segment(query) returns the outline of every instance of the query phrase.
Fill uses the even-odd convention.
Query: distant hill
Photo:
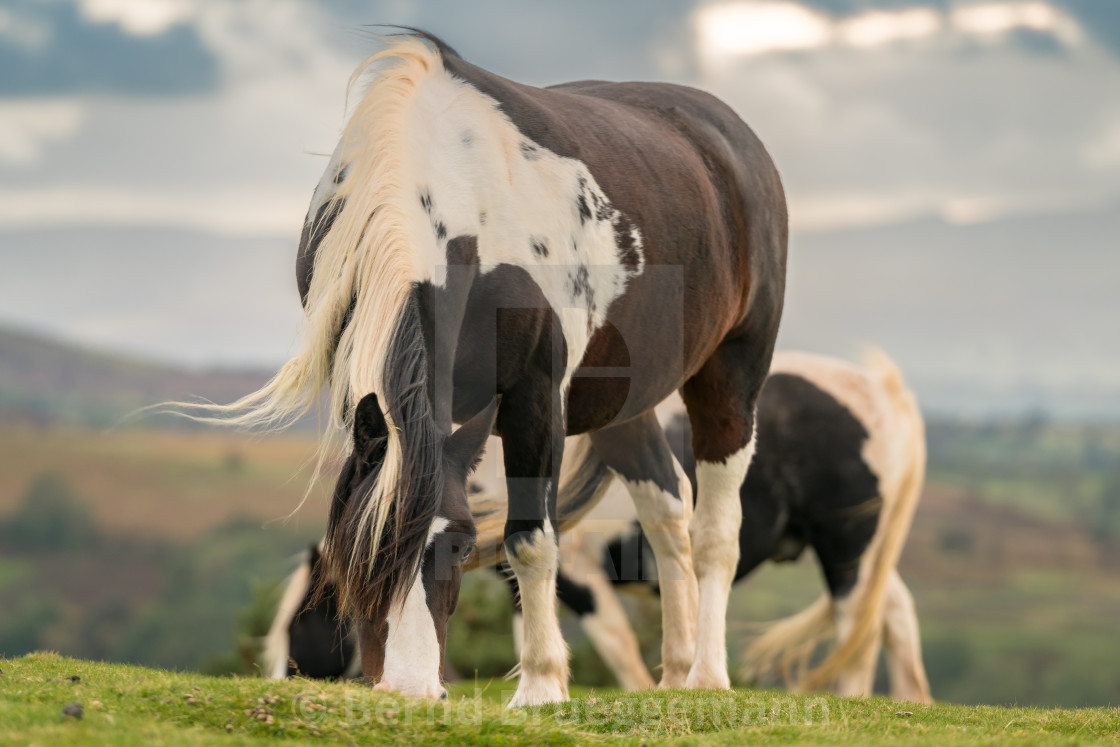
[[[1120,420],[1120,347],[1113,342],[1120,310],[1115,278],[1120,276],[1120,202],[1071,212],[1016,215],[970,226],[925,217],[896,224],[810,234],[792,231],[786,299],[778,346],[854,357],[862,341],[879,345],[898,362],[928,415],[976,418],[1014,418],[1033,413],[1063,419]],[[0,230],[0,324],[30,325],[99,347],[134,350],[152,358],[200,366],[217,362],[269,371],[288,357],[303,319],[293,274],[294,237],[229,237],[156,226],[60,226]],[[208,380],[212,372],[193,370],[190,378],[159,392],[198,393],[224,402],[226,391],[196,385],[195,373]]]
[[[25,420],[39,423],[106,427],[116,424],[137,408],[168,400],[206,400],[214,402],[229,402],[257,388],[268,379],[270,372],[247,370],[189,370],[129,356],[94,350],[27,332],[0,327],[0,418],[7,420]],[[167,416],[148,416],[131,424],[141,426],[180,424],[189,425],[189,421]]]
[[[1034,411],[1065,419],[1120,420],[1120,347],[1115,344],[1120,302],[1114,281],[1120,274],[1120,203],[1078,212],[1012,216],[984,223],[957,226],[930,217],[896,224],[809,235],[792,233],[786,299],[778,345],[850,357],[862,341],[881,346],[900,364],[927,413],[974,417],[1013,417]]]

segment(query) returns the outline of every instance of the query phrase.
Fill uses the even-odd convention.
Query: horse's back
[[[599,323],[585,348],[579,368],[630,369],[625,381],[577,375],[569,391],[569,434],[595,430],[642,414],[693,377],[726,338],[751,332],[768,359],[780,314],[784,285],[787,226],[785,200],[778,174],[762,143],[730,107],[709,94],[688,87],[664,83],[583,81],[542,88],[515,83],[445,52],[443,62],[446,72],[490,98],[521,135],[522,143],[509,146],[506,158],[535,158],[537,148],[583,164],[607,202],[588,207],[582,186],[573,198],[590,222],[604,215],[614,224],[617,260],[630,266],[624,291],[597,308],[608,324]]]
[[[585,80],[538,88],[511,81],[453,56],[444,56],[446,69],[496,101],[500,109],[527,138],[561,156],[585,162],[620,211],[647,224],[659,215],[669,215],[691,233],[704,234],[709,243],[735,240],[734,231],[744,224],[769,222],[784,236],[786,216],[784,194],[777,171],[764,146],[747,124],[722,100],[698,89],[670,83]],[[675,250],[648,243],[644,247],[650,264],[674,264]],[[776,247],[756,247],[760,250],[778,251]],[[780,249],[784,266],[784,244]]]

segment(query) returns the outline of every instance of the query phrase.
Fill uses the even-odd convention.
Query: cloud
[[[349,73],[365,52],[348,32],[336,29],[343,43],[332,45],[330,20],[312,4],[288,1],[258,2],[212,0],[197,7],[190,19],[190,33],[221,63],[223,84],[211,91],[187,96],[79,96],[82,114],[79,126],[46,128],[46,113],[62,116],[50,108],[36,119],[4,120],[0,126],[19,127],[20,137],[0,148],[0,156],[24,161],[37,156],[36,168],[0,171],[0,226],[107,225],[158,225],[195,229],[226,236],[296,236],[324,160],[308,154],[333,151],[342,118],[345,88]],[[0,99],[0,111],[40,111],[37,99]],[[185,26],[175,26],[165,33],[141,37],[147,43],[157,45]]]
[[[5,101],[0,98],[0,163],[21,166],[28,166],[38,161],[48,143],[71,137],[80,125],[84,111],[83,106],[75,100],[51,100]]]
[[[828,43],[832,35],[832,24],[827,17],[795,2],[734,2],[706,6],[697,12],[695,22],[701,40],[699,46],[702,54],[717,61],[723,57],[759,54],[776,51],[802,50],[823,46]]]
[[[1087,142],[1082,151],[1082,159],[1087,169],[1094,171],[1109,171],[1120,168],[1120,114],[1118,114],[1110,125],[1098,136]]]
[[[870,11],[854,16],[839,23],[836,28],[836,36],[844,44],[855,47],[873,47],[898,41],[918,39],[932,35],[942,29],[943,22],[939,13],[932,9],[919,7],[900,11]]]
[[[959,32],[981,35],[998,35],[1017,29],[1026,29],[1042,32],[1052,32],[1068,44],[1079,42],[1082,36],[1080,27],[1075,21],[1046,2],[991,2],[972,5],[964,5],[953,8],[949,15],[950,25]]]
[[[307,204],[307,195],[293,190],[268,190],[253,186],[184,193],[169,189],[159,191],[60,186],[34,189],[0,189],[0,226],[16,228],[46,225],[53,226],[159,226],[206,231],[215,235],[235,237],[264,236],[297,236]]]
[[[150,36],[164,33],[171,27],[187,20],[194,14],[196,4],[187,0],[79,0],[79,7],[82,15],[93,23],[115,23],[130,34],[141,36]]]
[[[13,47],[26,50],[34,50],[42,47],[50,39],[50,29],[48,24],[41,19],[19,13],[13,8],[0,7],[0,42]]]
[[[373,20],[413,23],[445,32],[469,59],[517,78],[534,77],[542,84],[582,76],[651,77],[650,69],[665,60],[689,61],[687,27],[677,23],[675,4],[668,2],[634,4],[596,11],[601,23],[591,30],[570,9],[557,6],[519,6],[509,14],[525,32],[514,37],[474,9],[459,3],[354,4],[346,7],[293,0],[212,0],[194,5],[176,26],[167,15],[158,23],[136,16],[136,4],[114,1],[97,5],[100,30],[156,46],[187,30],[220,66],[221,85],[193,95],[85,97],[81,127],[68,140],[54,139],[34,171],[0,174],[0,188],[8,205],[0,205],[0,225],[21,226],[83,223],[188,227],[226,235],[295,235],[325,160],[307,155],[332,152],[343,121],[346,82],[353,69],[378,43],[360,23]],[[669,45],[654,44],[663,32],[684,34],[676,58]],[[571,41],[577,37],[589,49],[574,55]],[[595,3],[583,0],[576,4],[588,11]]]
[[[1115,53],[1120,54],[1120,19],[1115,0],[1054,0],[1054,4],[1058,5],[1078,19],[1082,27],[1091,36],[1111,49]]]
[[[82,5],[98,7],[98,14],[87,16],[72,2],[33,2],[18,0],[0,11],[0,96],[45,96],[103,94],[171,96],[212,91],[218,84],[218,62],[191,26],[179,23],[162,26],[154,23],[154,13],[144,22],[135,10],[132,16],[110,16],[106,0],[90,0]],[[158,8],[171,0],[146,0],[141,7]]]
[[[832,46],[867,48],[905,41],[914,41],[940,34],[954,34],[991,38],[1022,30],[1052,34],[1066,44],[1077,44],[1084,36],[1075,18],[1041,0],[981,3],[955,6],[947,12],[921,6],[898,9],[873,9],[838,19],[794,0],[732,0],[707,4],[694,11],[693,21],[698,37],[698,50],[709,66],[725,64],[728,58],[782,52],[812,50]]]
[[[331,152],[342,121],[345,80],[374,44],[360,24],[369,21],[409,22],[442,34],[470,60],[496,72],[539,85],[578,77],[665,78],[706,88],[727,100],[756,128],[775,156],[789,190],[795,229],[815,232],[936,215],[956,223],[978,222],[1018,211],[1059,210],[1082,200],[1095,205],[1120,192],[1115,137],[1117,117],[1101,94],[1120,83],[1118,61],[1082,32],[1075,12],[1058,1],[970,2],[887,0],[767,0],[707,3],[690,16],[672,1],[604,5],[578,0],[569,6],[392,2],[216,0],[195,4],[177,1],[80,0],[70,13],[83,25],[128,41],[162,47],[183,33],[210,56],[222,83],[194,94],[116,99],[84,99],[78,128],[21,126],[0,157],[37,166],[0,177],[0,190],[23,191],[28,210],[0,210],[0,224],[111,219],[148,225],[160,221],[238,235],[257,230],[271,235],[298,221],[323,162],[305,154]],[[1027,32],[1054,40],[1061,54],[1039,55],[1020,35]],[[50,27],[51,49],[70,34],[64,22]],[[229,204],[245,204],[242,218]],[[596,24],[583,22],[595,8]],[[148,206],[130,214],[127,205]]]
[[[700,86],[728,101],[760,134],[784,174],[795,231],[821,232],[935,216],[955,224],[971,224],[1018,213],[1067,210],[1077,206],[1099,206],[1120,197],[1120,165],[1114,159],[1113,132],[1119,118],[1107,91],[1120,89],[1120,61],[1082,31],[1073,16],[1045,2],[963,4],[948,12],[926,7],[903,7],[838,16],[801,4],[816,22],[828,21],[830,34],[804,50],[714,54],[705,48],[709,38],[703,15],[712,8],[745,6],[741,3],[703,6],[694,17]],[[1016,34],[1042,32],[1060,46],[1060,54],[1043,54]],[[759,7],[795,4],[762,2],[749,4]]]

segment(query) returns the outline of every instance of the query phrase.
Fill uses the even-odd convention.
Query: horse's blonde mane
[[[264,387],[231,404],[199,407],[209,416],[196,419],[246,427],[280,428],[306,414],[316,405],[323,386],[329,386],[328,419],[321,446],[316,474],[341,445],[341,434],[349,430],[357,403],[370,392],[378,394],[389,427],[385,459],[378,478],[368,498],[357,529],[372,535],[367,558],[354,551],[346,561],[352,575],[363,562],[371,563],[380,546],[395,487],[401,477],[402,451],[399,428],[386,401],[386,358],[419,271],[408,229],[408,205],[418,197],[407,190],[414,183],[407,160],[407,117],[422,79],[443,66],[439,54],[417,37],[400,37],[389,40],[386,48],[365,60],[350,77],[350,90],[371,72],[373,77],[348,117],[338,150],[338,175],[342,178],[328,204],[339,211],[317,247],[297,352]]]

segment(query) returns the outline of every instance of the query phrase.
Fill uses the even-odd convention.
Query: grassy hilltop
[[[1008,744],[1115,744],[1120,736],[1120,709],[1053,710],[959,705],[914,706],[878,698],[859,700],[817,695],[795,696],[771,691],[622,693],[609,690],[581,690],[570,704],[510,712],[501,706],[502,691],[513,683],[497,681],[457,685],[447,703],[411,700],[375,693],[359,685],[301,681],[274,682],[244,678],[222,678],[76,660],[39,653],[0,663],[0,743],[156,745],[262,744],[279,740],[298,740],[326,744],[655,744],[669,739],[686,744],[891,744],[899,742],[938,745]],[[82,718],[63,714],[76,703],[81,705]]]

